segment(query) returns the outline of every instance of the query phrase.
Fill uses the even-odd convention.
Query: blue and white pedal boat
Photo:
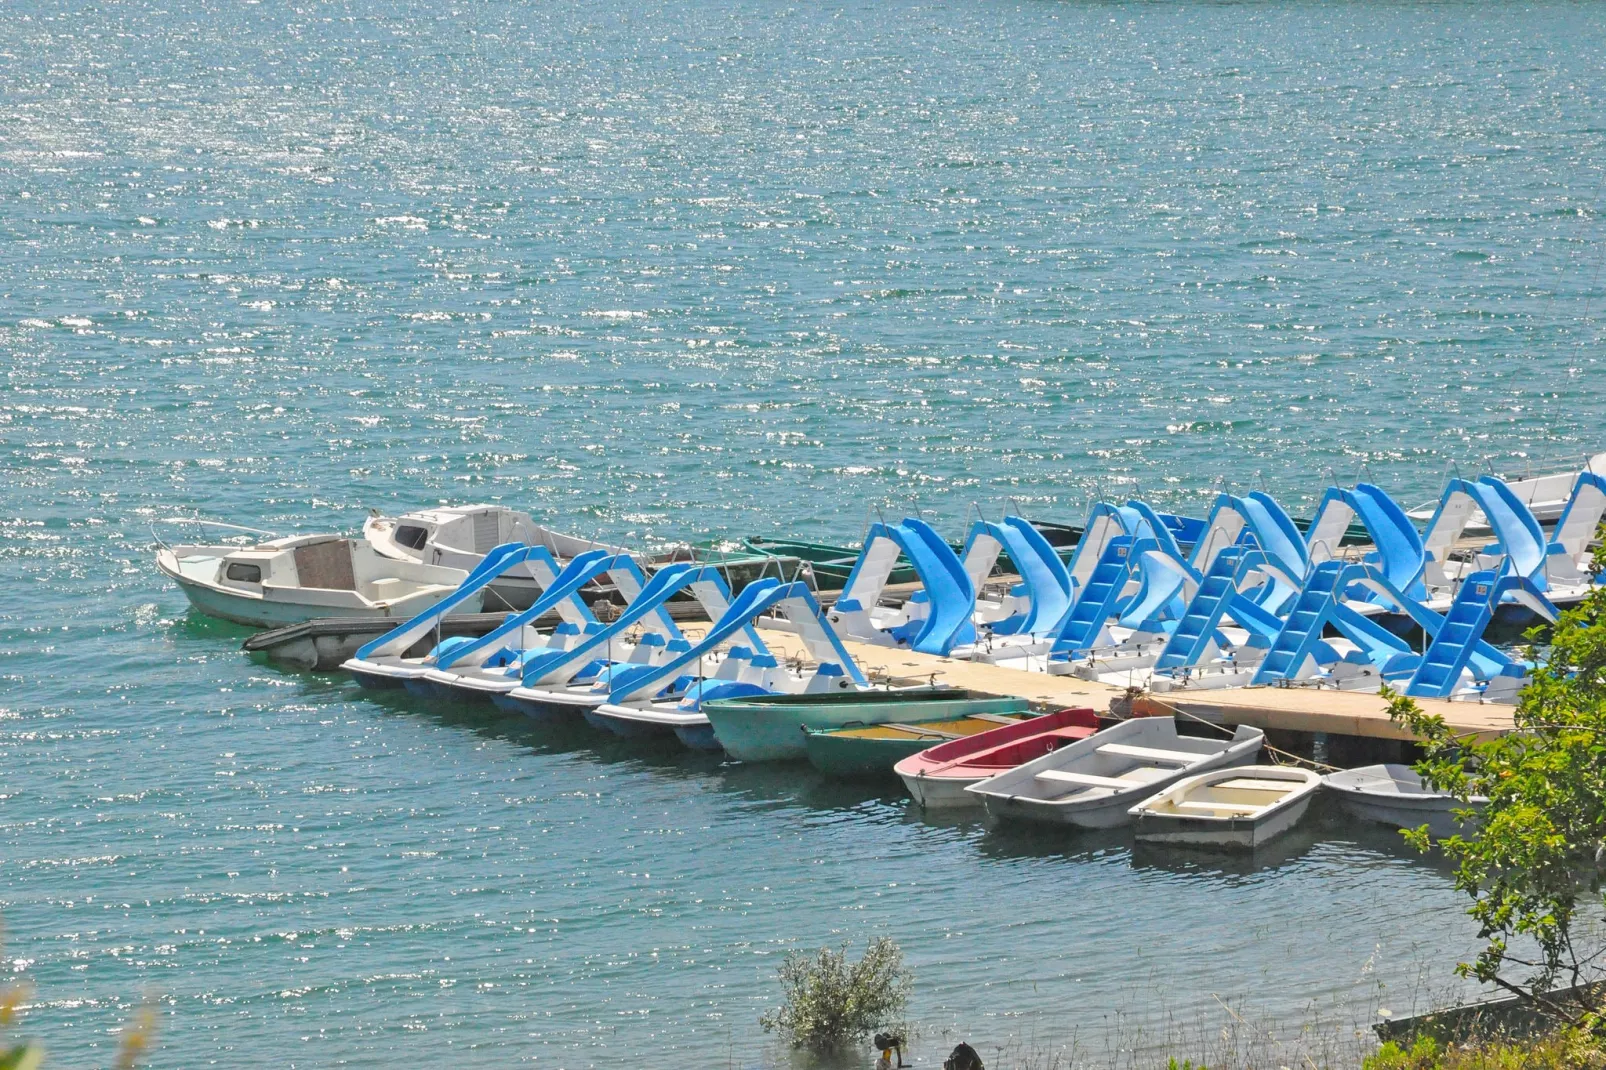
[[[692,646],[668,613],[667,602],[682,592],[690,592],[710,621],[720,621],[730,608],[730,591],[720,570],[715,566],[676,562],[660,569],[610,624],[590,631],[574,643],[533,653],[522,662],[522,675],[517,685],[492,697],[502,708],[537,718],[566,719],[607,702],[613,674],[633,668],[658,666],[690,650]]]
[[[534,621],[555,610],[562,620],[554,632],[567,634],[597,623],[578,592],[598,577],[606,575],[628,585],[641,575],[632,559],[600,550],[584,552],[561,569],[545,547],[512,543],[493,548],[457,590],[438,604],[360,648],[342,667],[364,686],[372,688],[405,687],[417,694],[439,697],[450,693],[450,686],[468,670],[484,670],[483,675],[492,679],[529,647],[545,647],[552,640],[537,629]],[[452,637],[437,641],[422,653],[417,653],[446,614],[470,602],[477,605],[482,591],[511,572],[531,575],[544,585],[541,595],[526,609],[508,616],[501,625],[480,638]]]
[[[421,676],[407,683],[409,690],[436,698],[476,701],[492,700],[520,685],[527,662],[540,654],[568,649],[604,627],[580,593],[603,579],[630,599],[638,595],[647,582],[634,556],[602,550],[584,552],[570,561],[529,608],[508,617],[504,623],[486,635],[443,653]],[[561,620],[545,634],[536,626],[539,619],[555,611]]]
[[[675,734],[686,746],[713,751],[721,747],[701,705],[712,699],[764,694],[799,694],[871,686],[844,647],[806,584],[765,579],[749,585],[734,599],[726,613],[690,648],[655,666],[625,668],[610,675],[607,699],[582,711],[588,722],[626,737]],[[797,633],[814,664],[781,664],[760,635],[759,623]]]
[[[511,542],[490,549],[456,589],[439,602],[362,647],[341,666],[363,686],[374,689],[401,688],[407,680],[420,678],[440,658],[472,641],[466,637],[454,637],[429,643],[444,617],[451,613],[479,609],[484,590],[509,572],[517,570],[539,579],[546,586],[555,580],[558,566],[545,549]],[[420,653],[419,646],[429,644]]]

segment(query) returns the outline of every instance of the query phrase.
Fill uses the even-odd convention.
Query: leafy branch
[[[1513,733],[1485,740],[1456,735],[1439,715],[1426,713],[1414,700],[1384,688],[1391,716],[1410,730],[1422,744],[1423,758],[1416,767],[1427,785],[1460,801],[1457,817],[1476,824],[1471,834],[1448,837],[1439,846],[1456,863],[1454,885],[1473,899],[1468,911],[1486,944],[1472,962],[1459,964],[1457,972],[1529,999],[1548,1014],[1577,1025],[1596,1027],[1592,1007],[1586,999],[1563,1000],[1555,994],[1560,985],[1581,986],[1606,947],[1580,948],[1576,920],[1585,902],[1606,906],[1606,642],[1606,546],[1596,550],[1591,572],[1597,583],[1582,603],[1561,615],[1542,651],[1537,629],[1525,635],[1525,657],[1535,665],[1515,708]],[[1531,960],[1512,953],[1512,941],[1532,941],[1539,955]],[[1430,847],[1427,828],[1406,831],[1407,840],[1423,851]]]

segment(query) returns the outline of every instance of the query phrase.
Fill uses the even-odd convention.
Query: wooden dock
[[[1186,691],[1157,695],[1075,678],[977,663],[845,640],[844,645],[866,674],[889,677],[900,682],[934,682],[995,695],[1021,697],[1052,708],[1081,706],[1124,714],[1157,715],[1180,712],[1217,724],[1242,724],[1274,731],[1314,733],[1406,742],[1413,737],[1389,718],[1385,702],[1375,693],[1301,687],[1265,687]],[[1512,706],[1418,699],[1424,711],[1442,715],[1455,732],[1487,737],[1509,732],[1513,727]],[[765,628],[764,637],[778,655],[802,650],[796,634]]]

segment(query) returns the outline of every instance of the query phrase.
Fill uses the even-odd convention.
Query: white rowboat
[[[1319,774],[1295,767],[1250,765],[1210,771],[1184,780],[1130,808],[1136,823],[1134,834],[1137,839],[1163,843],[1246,849],[1258,848],[1294,826],[1302,818],[1323,780]]]
[[[1469,831],[1452,813],[1463,805],[1457,800],[1425,786],[1419,774],[1409,766],[1389,763],[1367,766],[1333,773],[1324,778],[1325,786],[1339,798],[1347,810],[1361,818],[1398,828],[1417,828],[1426,824],[1434,838],[1444,838]],[[1488,801],[1484,797],[1473,797],[1471,809],[1478,809]]]

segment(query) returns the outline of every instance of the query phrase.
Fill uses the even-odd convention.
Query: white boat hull
[[[371,660],[352,657],[341,663],[340,668],[350,674],[362,686],[377,689],[399,688],[404,686],[406,681],[422,677],[429,669],[429,665],[421,660]]]
[[[1440,839],[1459,834],[1466,835],[1474,826],[1462,824],[1446,809],[1391,802],[1379,802],[1345,795],[1341,802],[1346,810],[1365,820],[1401,829],[1412,829],[1427,825],[1431,836]]]
[[[1031,799],[988,795],[982,797],[987,814],[991,817],[1002,820],[1022,820],[1090,829],[1107,829],[1127,826],[1133,822],[1128,812],[1136,798],[1156,788],[1167,786],[1168,781],[1142,785],[1141,790],[1108,797],[1108,801],[1080,803],[1074,806]]]
[[[438,693],[471,698],[492,698],[497,695],[510,692],[520,685],[520,677],[504,675],[493,669],[468,669],[461,671],[444,670],[432,668],[421,675],[423,680]]]
[[[953,809],[978,806],[982,802],[978,796],[965,790],[971,785],[981,782],[985,777],[935,777],[899,774],[902,780],[913,799],[925,809]]]
[[[222,591],[168,572],[197,611],[205,615],[260,628],[273,628],[332,617],[385,620],[407,620],[433,603],[410,601],[404,604],[351,605],[331,606],[326,603],[315,604],[264,598]],[[479,612],[479,605],[463,607],[462,613]],[[443,590],[439,597],[445,597],[451,590]]]
[[[1304,817],[1314,795],[1305,795],[1295,802],[1264,819],[1246,818],[1218,821],[1184,818],[1157,818],[1142,814],[1137,818],[1134,833],[1136,839],[1154,843],[1251,850],[1271,841],[1294,827]]]
[[[1424,789],[1417,774],[1410,767],[1386,764],[1342,771],[1325,777],[1325,788],[1337,797],[1346,810],[1360,818],[1396,828],[1418,828],[1426,824],[1434,839],[1472,832],[1472,827],[1459,821],[1452,812],[1462,805],[1450,797]],[[1474,800],[1473,809],[1479,808],[1481,800]]]
[[[198,612],[255,627],[274,628],[325,618],[348,618],[405,621],[448,598],[467,575],[459,570],[389,561],[362,544],[327,534],[271,540],[254,546],[208,545],[161,545],[156,555],[157,569],[177,584]],[[460,613],[478,612],[481,591],[458,606]]]
[[[1214,770],[1183,779],[1131,808],[1135,823],[1134,838],[1147,842],[1215,848],[1252,850],[1267,843],[1291,829],[1304,815],[1323,782],[1319,774],[1295,767],[1247,765]]]

